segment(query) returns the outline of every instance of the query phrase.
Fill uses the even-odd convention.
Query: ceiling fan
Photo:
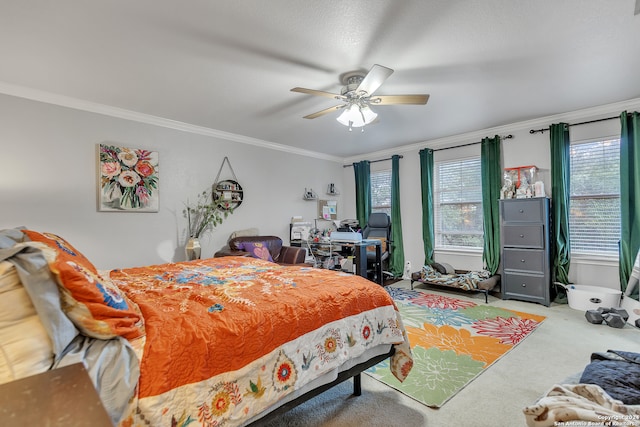
[[[313,119],[338,110],[344,110],[337,120],[351,131],[353,127],[363,127],[376,119],[377,115],[370,107],[380,105],[423,105],[427,103],[429,95],[425,94],[399,95],[374,95],[374,93],[393,72],[393,70],[375,63],[368,73],[361,71],[351,71],[341,75],[341,82],[344,86],[339,94],[318,90],[295,87],[290,91],[337,99],[342,103],[303,117],[307,119]]]

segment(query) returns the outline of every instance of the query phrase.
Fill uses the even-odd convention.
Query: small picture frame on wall
[[[158,152],[137,148],[132,148],[106,144],[98,144],[98,190],[97,205],[98,211],[107,212],[158,212],[159,206],[159,169]]]

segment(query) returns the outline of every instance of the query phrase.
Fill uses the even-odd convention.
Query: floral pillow
[[[62,309],[76,326],[85,334],[91,337],[102,339],[109,339],[120,336],[130,340],[140,337],[145,334],[143,317],[139,307],[132,301],[114,284],[110,280],[99,275],[94,265],[83,255],[65,240],[58,236],[50,233],[42,233],[30,230],[22,230],[31,240],[44,245],[41,249],[60,288]]]
[[[267,245],[265,242],[241,242],[237,244],[238,249],[240,249],[250,253],[253,257],[261,259],[268,261],[273,262],[272,258]]]
[[[97,269],[84,255],[77,250],[68,242],[64,239],[52,233],[43,233],[31,230],[20,230],[28,236],[31,241],[41,242],[69,257],[95,274],[97,274]]]

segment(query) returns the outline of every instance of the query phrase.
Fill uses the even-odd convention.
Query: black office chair
[[[382,244],[381,260],[383,273],[383,276],[393,277],[393,274],[387,271],[392,243],[391,238],[391,222],[388,214],[381,212],[374,212],[369,215],[368,221],[362,232],[363,239],[371,239],[376,238],[385,240]],[[367,270],[374,273],[373,281],[377,281],[378,277],[375,277],[376,251],[367,251]]]

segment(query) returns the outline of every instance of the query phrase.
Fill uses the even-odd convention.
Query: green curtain
[[[492,274],[496,273],[499,267],[500,259],[500,234],[499,207],[500,191],[502,184],[501,149],[501,143],[500,138],[497,134],[494,138],[483,138],[481,142],[481,170],[482,192],[483,218],[484,241],[483,254],[482,258],[486,269]]]
[[[626,290],[628,280],[638,251],[640,247],[640,128],[638,119],[639,113],[635,112],[629,114],[625,111],[620,115],[621,127],[620,152],[620,180],[621,202],[621,236],[619,256],[619,269],[620,283],[622,291]],[[637,295],[635,291],[634,296],[637,300]]]
[[[423,149],[419,151],[421,180],[422,210],[422,233],[425,257],[424,265],[431,265],[434,261],[434,244],[435,240],[434,223],[433,194],[433,149]]]
[[[555,246],[553,254],[553,264],[555,280],[565,284],[569,283],[570,254],[569,215],[570,187],[570,148],[569,125],[565,123],[559,123],[550,125],[551,182],[552,188],[552,215]]]
[[[368,218],[371,212],[371,206],[370,173],[370,161],[364,160],[353,164],[355,179],[356,201],[356,214],[360,227],[364,228],[367,224]]]
[[[389,262],[389,271],[396,277],[400,277],[403,273],[405,260],[404,256],[401,215],[400,196],[399,167],[399,155],[392,155],[392,162],[391,189],[391,216],[392,220],[391,227],[391,237],[392,245]]]

